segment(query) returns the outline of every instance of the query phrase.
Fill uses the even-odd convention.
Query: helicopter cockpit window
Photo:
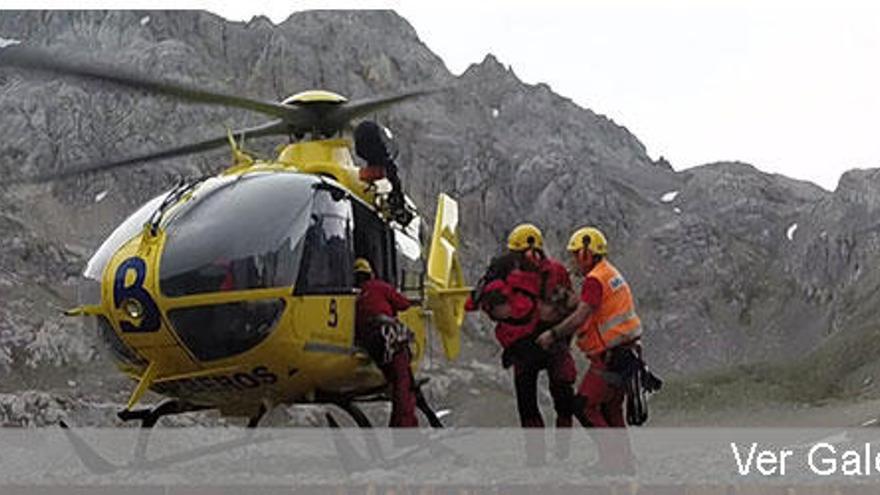
[[[300,272],[294,290],[296,295],[317,294],[333,294],[348,293],[353,290],[353,256],[351,232],[352,226],[351,202],[340,191],[317,187],[314,191],[313,207],[309,219],[309,225],[303,241],[304,245]]]
[[[296,174],[278,173],[245,175],[221,185],[196,198],[184,209],[169,220],[166,226],[167,238],[160,265],[160,289],[167,296],[180,296],[212,292],[291,286],[296,278],[302,251],[302,240],[308,226],[315,179]]]

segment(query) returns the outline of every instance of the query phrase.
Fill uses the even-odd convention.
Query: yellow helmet
[[[541,231],[535,225],[528,223],[517,225],[510,233],[508,239],[508,249],[512,251],[524,251],[531,248],[543,249],[543,239]]]
[[[373,272],[370,264],[368,260],[364,258],[357,258],[354,263],[354,270],[356,273],[359,272],[372,274]]]
[[[583,248],[586,248],[596,255],[607,255],[608,251],[607,240],[603,233],[594,227],[582,227],[574,232],[571,236],[568,243],[567,250],[571,252],[576,252]]]

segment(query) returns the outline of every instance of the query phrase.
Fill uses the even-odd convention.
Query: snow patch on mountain
[[[20,44],[21,42],[20,40],[3,38],[4,37],[0,37],[0,48],[6,48],[4,47]]]
[[[678,196],[679,192],[680,191],[674,190],[676,191],[670,191],[662,195],[660,199],[662,203],[668,203],[674,201],[677,196]]]

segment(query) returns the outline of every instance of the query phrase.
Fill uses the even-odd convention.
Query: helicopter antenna
[[[234,165],[249,165],[253,164],[254,160],[250,154],[244,150],[243,143],[244,145],[244,134],[242,134],[239,142],[236,141],[232,130],[227,128],[227,139],[231,149]]]

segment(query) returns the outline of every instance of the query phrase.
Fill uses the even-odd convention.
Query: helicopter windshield
[[[301,242],[308,228],[314,195],[313,185],[319,181],[315,178],[292,173],[257,173],[245,175],[221,185],[193,201],[169,220],[166,226],[167,238],[160,265],[160,287],[163,294],[174,297],[209,292],[292,286],[296,279],[303,248]]]
[[[113,232],[102,244],[88,262],[83,274],[87,278],[100,282],[102,273],[112,255],[124,244],[142,231],[145,224],[153,212],[169,193],[165,192],[144,204],[116,228]]]
[[[153,211],[158,207],[170,192],[166,192],[153,198],[143,205],[116,228],[112,233],[101,245],[89,260],[77,288],[77,294],[78,304],[83,305],[99,304],[101,297],[100,286],[103,272],[108,262],[116,251],[123,245],[141,232]]]

